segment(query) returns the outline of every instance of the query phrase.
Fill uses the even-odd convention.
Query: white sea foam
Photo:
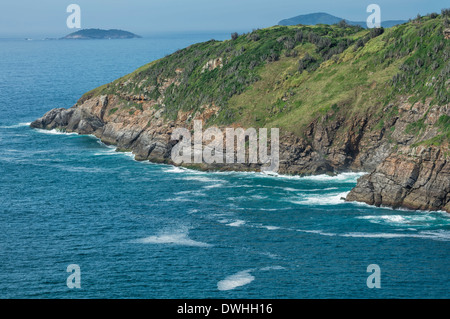
[[[178,197],[173,197],[161,200],[164,202],[191,202],[195,200],[188,198],[180,196],[176,196]]]
[[[111,171],[98,167],[86,167],[74,166],[58,165],[54,165],[54,167],[56,167],[64,171],[71,172],[75,172],[94,173],[100,173],[109,172]]]
[[[385,224],[397,226],[412,226],[416,227],[425,226],[429,226],[450,225],[450,218],[445,215],[441,215],[438,213],[432,213],[428,212],[426,213],[419,213],[412,215],[372,215],[356,217],[356,218],[361,219],[367,220],[372,223],[379,224]]]
[[[362,172],[353,172],[341,173],[333,176],[324,174],[320,175],[303,176],[295,175],[285,175],[276,173],[272,173],[268,174],[263,172],[249,172],[229,171],[224,172],[212,172],[208,174],[237,175],[264,178],[278,179],[301,180],[305,180],[331,182],[352,182],[356,183],[357,179],[368,173]]]
[[[257,199],[259,200],[268,198],[268,196],[256,195],[251,195],[252,200],[253,199]]]
[[[179,167],[175,166],[172,166],[171,168],[164,170],[165,172],[170,173],[185,173],[187,170],[184,168]]]
[[[114,149],[108,148],[109,149],[104,149],[99,152],[94,153],[93,155],[96,156],[106,156],[117,155],[122,154],[118,152],[117,153],[115,147]]]
[[[439,230],[437,231],[424,231],[417,233],[357,233],[359,232],[342,234],[341,236],[344,237],[367,238],[384,238],[388,239],[395,238],[413,238],[430,239],[442,241],[450,241],[450,232],[443,230]]]
[[[252,269],[248,269],[229,276],[225,278],[225,279],[218,282],[217,285],[218,290],[225,291],[234,289],[238,287],[246,285],[252,282],[255,278],[250,272],[254,270]]]
[[[135,157],[135,154],[131,152],[119,152],[122,154],[126,156],[131,157],[134,161]]]
[[[117,148],[113,146],[107,146],[107,148],[101,150],[94,153],[92,154],[95,156],[126,156],[132,158],[134,161],[135,159],[135,154],[134,154],[131,152],[123,152],[117,151]]]
[[[268,230],[277,230],[281,229],[280,227],[276,226],[266,226],[264,225],[260,227],[267,229]]]
[[[259,270],[263,271],[278,270],[283,270],[287,268],[280,266],[267,266],[269,267],[264,267]]]
[[[78,133],[74,132],[66,132],[55,129],[50,130],[40,129],[35,129],[37,132],[45,134],[54,135],[79,135]]]
[[[201,175],[210,174],[205,172],[204,172],[187,168],[179,166],[175,166],[163,164],[158,164],[163,166],[163,171],[169,173],[181,174],[196,175]]]
[[[206,189],[219,188],[224,186],[224,184],[222,183],[217,183],[215,184],[209,185],[202,187]]]
[[[189,190],[187,191],[181,191],[174,194],[177,195],[184,195],[201,196],[206,196],[206,194],[199,190]]]
[[[412,213],[414,212],[419,213],[429,213],[431,212],[428,210],[417,210],[405,208],[403,207],[395,208],[388,206],[382,205],[378,207],[379,206],[372,205],[366,204],[368,203],[353,201],[355,202],[351,202],[353,205],[371,208],[372,209],[386,210],[403,212]],[[444,211],[440,210],[441,211],[431,211],[433,213],[448,215],[448,213]]]
[[[237,196],[233,197],[228,197],[227,200],[231,201],[229,202],[242,201],[247,201],[248,199],[248,197],[246,196]]]
[[[183,246],[202,247],[211,247],[211,245],[207,243],[196,241],[188,237],[188,233],[185,229],[181,231],[177,231],[172,233],[163,233],[159,235],[150,236],[148,237],[139,239],[135,241],[136,243],[149,244],[160,244],[179,245]]]
[[[302,177],[303,180],[322,181],[331,182],[335,181],[344,182],[356,182],[358,178],[368,173],[358,172],[349,172],[347,173],[343,173],[333,176],[327,175],[325,174]]]
[[[334,236],[338,235],[334,233],[325,232],[321,230],[300,230],[300,229],[296,231],[300,232],[316,234],[324,236]]]
[[[279,256],[275,254],[268,252],[263,252],[260,254],[268,257],[272,259],[276,259],[280,257]]]
[[[245,224],[246,222],[243,220],[237,220],[233,222],[232,222],[226,225],[228,226],[235,227],[239,227]]]
[[[360,233],[356,232],[354,233],[349,233],[343,234],[340,236],[345,237],[364,238],[394,238],[411,237],[415,237],[415,235],[408,234],[390,233]]]
[[[305,176],[291,175],[285,175],[279,174],[273,175],[269,175],[261,173],[255,173],[257,177],[277,178],[286,179],[305,180],[331,182],[356,182],[358,178],[368,173],[364,172],[349,172],[345,173],[341,173],[333,176],[324,174],[318,175]]]
[[[187,176],[182,178],[184,180],[192,181],[209,182],[224,182],[221,180],[210,178],[206,176]]]
[[[322,194],[313,195],[307,196],[302,199],[298,200],[288,200],[291,202],[295,204],[308,205],[333,205],[347,203],[341,198],[345,198],[349,192],[343,192],[341,193],[333,193],[324,195]]]
[[[440,229],[442,230],[426,231],[421,231],[418,236],[422,236],[422,238],[429,238],[437,240],[450,241],[450,231]]]
[[[0,128],[5,129],[10,129],[14,128],[25,127],[30,126],[31,122],[27,122],[29,123],[19,123],[14,125],[6,126],[0,126]]]
[[[303,189],[297,191],[306,192],[320,192],[332,190],[336,190],[339,188],[335,187],[330,187],[326,188],[322,188],[308,189]]]

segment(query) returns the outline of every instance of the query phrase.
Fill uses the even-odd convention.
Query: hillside
[[[450,164],[449,160],[450,114],[449,102],[450,46],[443,33],[449,24],[448,11],[443,11],[446,15],[428,16],[388,29],[365,30],[357,26],[328,25],[306,26],[279,26],[258,30],[223,41],[210,41],[193,45],[144,66],[130,74],[86,93],[71,109],[53,109],[30,125],[37,128],[57,129],[84,134],[93,134],[106,143],[117,145],[120,150],[132,150],[138,160],[171,163],[170,152],[174,144],[169,137],[175,127],[183,126],[192,129],[193,119],[203,119],[204,126],[280,128],[280,173],[305,175],[349,171],[364,171],[370,173],[362,177],[347,199],[361,201],[371,204],[418,209],[450,211]],[[259,170],[258,165],[201,164],[194,167],[201,169]]]
[[[312,25],[323,24],[332,25],[338,23],[344,19],[339,17],[334,16],[327,13],[319,12],[320,13],[315,13],[300,15],[290,18],[281,20],[278,25],[285,26],[298,25],[300,24],[305,25]],[[381,26],[385,28],[389,28],[406,22],[408,21],[402,20],[385,20],[387,21],[382,21]],[[345,19],[345,21],[349,24],[355,26],[360,26],[364,28],[367,26],[366,21],[352,21]]]
[[[121,30],[113,29],[108,30],[96,29],[83,29],[70,34],[60,39],[85,39],[83,40],[90,39],[121,39],[142,38],[137,35],[130,32]]]

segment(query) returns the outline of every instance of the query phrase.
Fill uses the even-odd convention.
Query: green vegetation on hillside
[[[382,111],[389,103],[399,97],[410,97],[411,103],[432,97],[432,105],[449,103],[450,53],[449,40],[445,40],[443,32],[448,22],[448,12],[444,10],[442,15],[429,15],[392,28],[367,30],[342,23],[337,25],[295,26],[277,26],[241,35],[234,34],[231,40],[223,41],[210,41],[193,45],[144,66],[130,74],[87,93],[79,102],[100,94],[116,94],[127,100],[132,95],[143,96],[147,99],[158,100],[164,87],[163,106],[163,116],[172,119],[176,118],[178,111],[200,111],[202,106],[214,104],[220,108],[218,114],[210,119],[207,125],[226,125],[234,122],[249,127],[276,127],[301,135],[306,125],[313,120],[326,114],[331,118],[337,114],[348,115],[366,112],[375,113],[380,118],[379,129],[383,127],[385,120],[397,113],[398,109],[394,105],[387,111]],[[207,62],[221,59],[221,66],[209,69]],[[448,138],[448,120],[439,128]],[[410,126],[411,132],[419,128]],[[172,83],[164,80],[173,79]]]

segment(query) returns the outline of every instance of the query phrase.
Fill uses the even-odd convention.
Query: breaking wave
[[[201,247],[211,247],[212,245],[202,242],[194,240],[188,237],[188,230],[180,230],[182,231],[177,231],[169,233],[164,233],[157,235],[147,237],[136,240],[135,243],[148,244],[161,244],[178,245],[182,246]]]
[[[372,215],[355,217],[359,219],[367,220],[372,223],[379,224],[385,224],[395,226],[419,227],[438,226],[443,226],[450,225],[450,218],[443,214],[435,213],[422,213],[424,214],[406,215]]]
[[[50,130],[40,129],[36,129],[34,130],[40,133],[51,135],[79,135],[78,133],[74,132],[66,132],[55,129]]]
[[[396,238],[407,238],[405,237],[413,238],[430,239],[444,241],[450,241],[450,231],[442,230],[438,230],[436,231],[423,231],[416,233],[357,233],[359,232],[351,233],[347,233],[340,235],[343,237],[366,238],[385,238],[389,239]]]
[[[1,129],[8,129],[24,127],[30,126],[31,122],[26,122],[28,123],[19,123],[14,125],[4,126],[0,126]]]
[[[345,198],[349,192],[344,192],[340,193],[333,193],[325,195],[323,194],[318,194],[314,195],[306,196],[302,199],[298,200],[289,200],[291,203],[305,205],[333,205],[346,203],[344,199],[342,198]]]
[[[248,269],[229,276],[222,280],[217,283],[217,286],[218,290],[223,291],[231,290],[236,288],[242,286],[246,285],[252,282],[255,278],[250,272],[254,270],[252,269]]]

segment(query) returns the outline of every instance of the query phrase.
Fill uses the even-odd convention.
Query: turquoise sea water
[[[29,129],[27,124],[52,108],[72,106],[83,93],[128,73],[142,65],[195,42],[228,38],[229,34],[165,34],[142,39],[90,41],[44,41],[0,40],[0,298],[450,298],[450,278],[449,274],[450,218],[447,213],[394,210],[340,201],[354,185],[361,174],[347,173],[335,177],[321,176],[301,178],[281,176],[275,177],[252,173],[206,173],[133,160],[132,154],[119,153],[92,137]],[[81,269],[81,289],[69,289],[66,285],[68,264],[78,264]],[[366,284],[369,264],[378,264],[381,270],[381,289],[369,289]]]

